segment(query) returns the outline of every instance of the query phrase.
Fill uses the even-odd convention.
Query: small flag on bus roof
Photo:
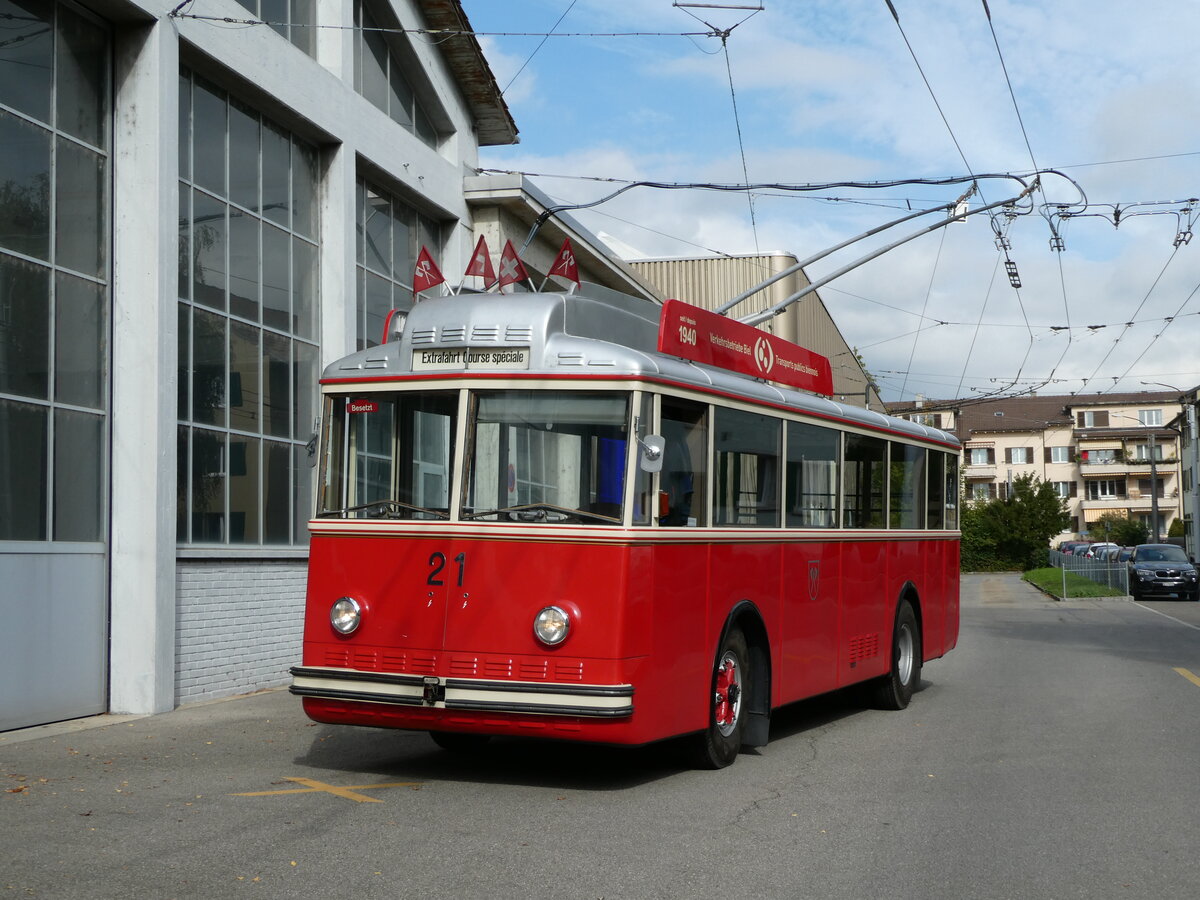
[[[508,285],[528,280],[529,277],[511,241],[507,240],[501,256],[498,281],[501,289]]]
[[[498,281],[490,258],[490,254],[484,237],[480,235],[472,255],[471,261],[466,271],[466,276],[477,276],[483,279],[485,289],[489,289]]]
[[[549,276],[559,276],[569,280],[579,286],[580,280],[577,264],[573,248],[568,238],[564,240],[563,244],[555,260],[548,273]]]
[[[422,245],[414,271],[413,288],[414,302],[418,297],[420,293],[444,282],[444,278],[425,246]]]

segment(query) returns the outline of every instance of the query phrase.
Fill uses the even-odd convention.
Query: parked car
[[[1098,542],[1090,545],[1084,554],[1089,558],[1101,558],[1106,551],[1119,549],[1119,544],[1108,542]]]
[[[1060,550],[1066,555],[1083,555],[1083,551],[1089,546],[1089,542],[1075,541],[1068,541],[1060,546]]]
[[[1142,544],[1134,547],[1127,564],[1129,588],[1132,598],[1137,601],[1151,596],[1174,597],[1185,600],[1200,601],[1200,577],[1195,566],[1182,548],[1172,544]]]

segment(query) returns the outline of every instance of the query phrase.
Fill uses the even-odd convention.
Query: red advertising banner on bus
[[[829,396],[833,394],[831,365],[827,358],[744,323],[671,298],[663,305],[657,350],[675,356]]]

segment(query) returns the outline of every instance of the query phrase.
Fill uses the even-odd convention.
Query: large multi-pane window
[[[237,0],[237,2],[260,20],[268,23],[270,27],[311,57],[315,55],[315,8],[317,0]]]
[[[318,367],[317,156],[315,149],[224,91],[186,70],[181,76],[180,137],[178,540],[191,544],[276,545],[305,542],[311,490],[306,446],[315,430]]]
[[[0,263],[0,540],[98,542],[105,538],[109,332],[109,198],[110,40],[106,29],[69,5],[43,0],[0,0]]]
[[[423,107],[398,57],[407,47],[401,36],[383,29],[362,0],[355,0],[354,89],[378,108],[430,146],[437,148],[439,137],[431,119]]]
[[[413,306],[412,289],[414,266],[420,247],[425,246],[437,257],[441,246],[441,227],[435,220],[418,212],[403,201],[360,179],[357,186],[356,228],[357,232],[357,349],[378,345],[382,340],[382,330],[388,314],[392,309],[407,310]]]

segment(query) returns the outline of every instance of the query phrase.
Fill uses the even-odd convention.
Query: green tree
[[[1025,569],[1045,565],[1045,554],[1051,538],[1066,529],[1070,521],[1064,500],[1058,496],[1052,484],[1030,474],[1014,478],[1006,498],[965,504],[961,521],[963,536],[963,568],[1002,569]]]
[[[1089,526],[1088,533],[1091,540],[1110,542],[1125,546],[1133,546],[1149,541],[1149,532],[1147,526],[1139,521],[1117,512],[1106,512]]]
[[[1172,521],[1168,531],[1168,537],[1185,537],[1185,525],[1182,518],[1177,517]]]

